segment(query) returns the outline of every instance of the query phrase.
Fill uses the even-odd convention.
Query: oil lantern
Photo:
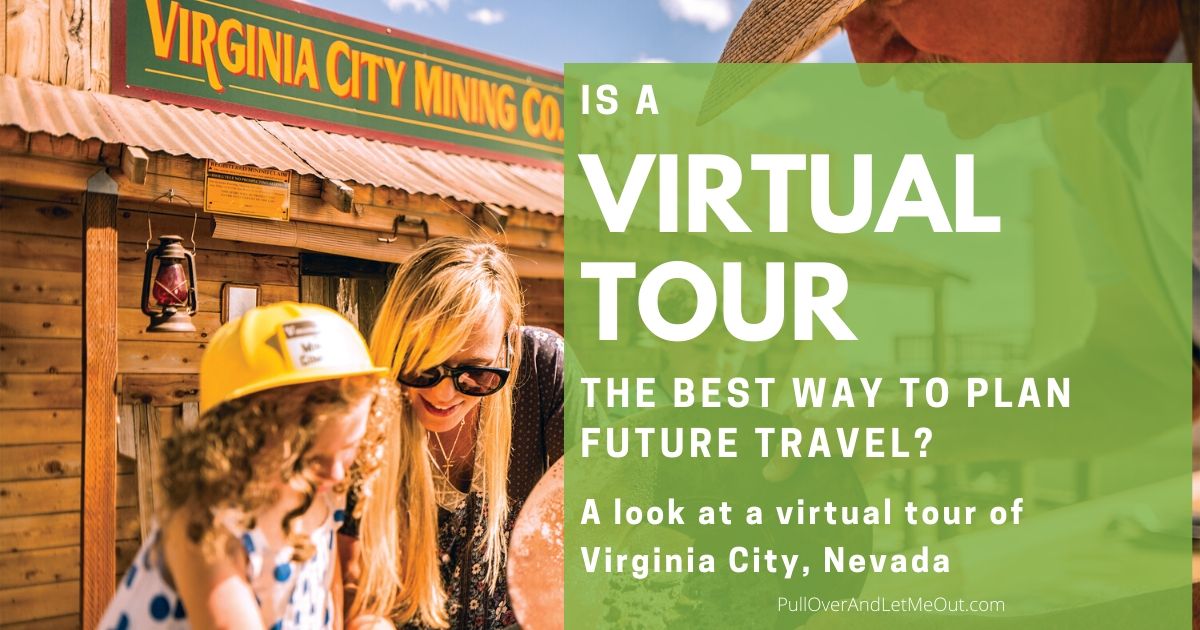
[[[191,318],[197,311],[196,277],[193,254],[182,246],[182,238],[175,235],[165,235],[160,237],[158,245],[152,250],[147,250],[141,298],[141,309],[151,320],[146,332],[192,332],[196,330]]]

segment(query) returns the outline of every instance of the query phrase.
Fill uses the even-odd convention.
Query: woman
[[[388,442],[384,469],[375,484],[363,490],[397,499],[371,502],[360,521],[343,528],[343,557],[348,560],[346,597],[355,597],[349,618],[389,617],[401,624],[430,627],[499,628],[516,623],[508,600],[505,570],[508,537],[521,505],[545,470],[563,454],[563,345],[561,337],[549,330],[523,326],[521,288],[508,256],[492,243],[452,237],[433,240],[417,250],[395,273],[370,339],[373,360],[388,367],[405,392],[400,436]]]

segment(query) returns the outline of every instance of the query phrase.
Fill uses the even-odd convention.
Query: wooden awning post
[[[84,257],[83,360],[85,371],[82,449],[81,592],[82,627],[95,628],[115,588],[117,405],[115,386],[117,371],[117,232],[116,228],[117,184],[103,169],[88,179],[83,202]]]

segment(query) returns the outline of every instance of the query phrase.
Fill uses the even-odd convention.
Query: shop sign
[[[286,0],[113,0],[111,92],[442,150],[541,165],[561,163],[563,148],[563,82],[559,74]]]

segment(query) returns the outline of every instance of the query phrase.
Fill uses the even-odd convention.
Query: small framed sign
[[[260,302],[260,287],[256,285],[233,283],[226,283],[222,286],[221,305],[221,322],[225,323],[240,316],[246,312],[258,306]]]
[[[208,159],[204,187],[204,207],[207,212],[246,216],[281,221],[289,221],[290,193],[290,174],[286,171],[231,164],[222,164]]]

